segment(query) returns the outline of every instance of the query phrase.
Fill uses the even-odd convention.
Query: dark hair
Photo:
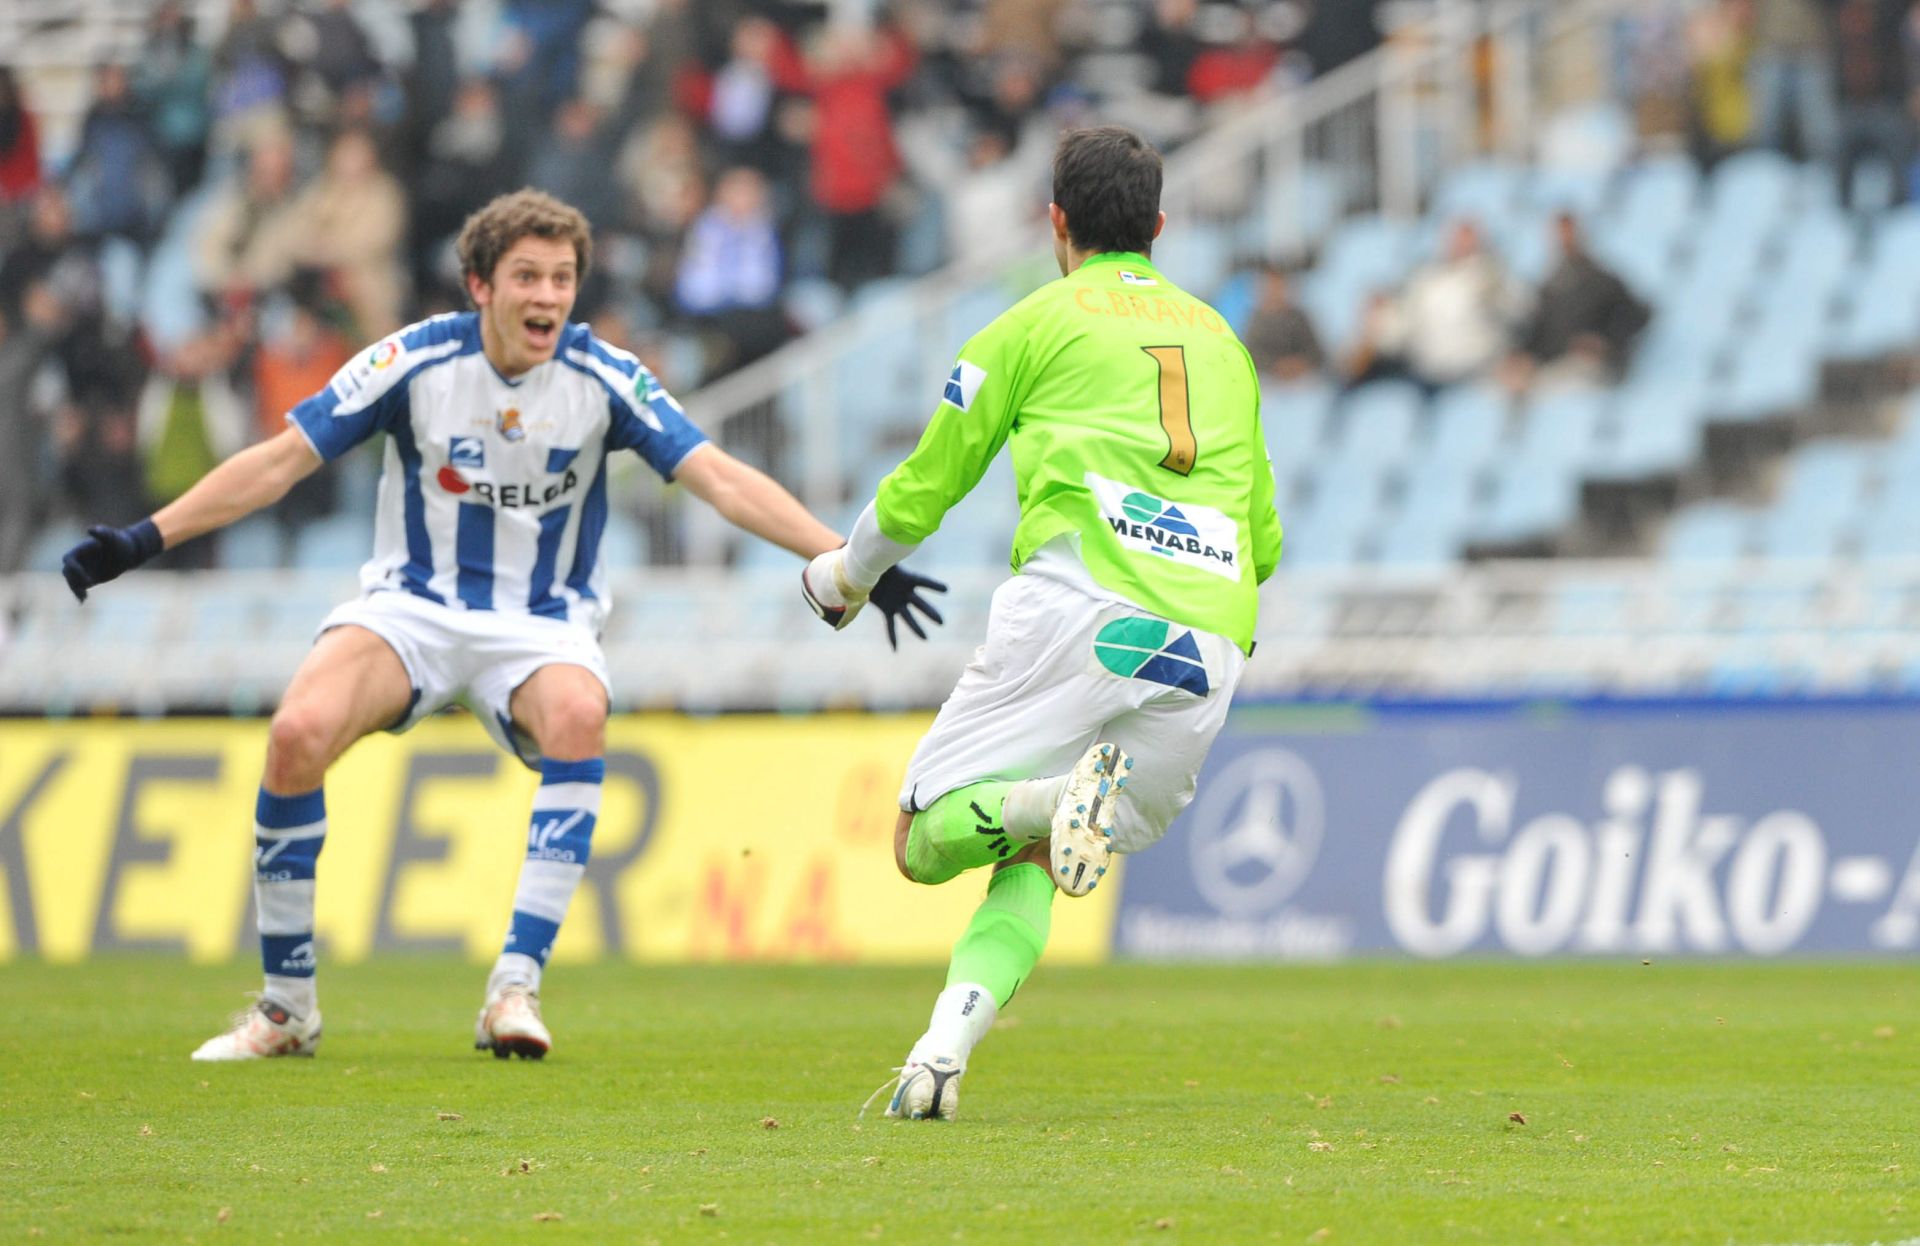
[[[463,275],[476,275],[489,284],[500,259],[520,238],[531,236],[571,243],[576,256],[576,281],[584,281],[591,256],[591,230],[585,218],[578,210],[543,192],[528,188],[497,197],[467,219],[455,244]]]
[[[1104,126],[1068,132],[1059,143],[1053,166],[1053,201],[1066,216],[1069,237],[1076,248],[1091,252],[1150,252],[1158,216],[1163,166],[1158,152],[1135,132],[1119,126]]]

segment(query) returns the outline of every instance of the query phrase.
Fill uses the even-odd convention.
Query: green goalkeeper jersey
[[[1075,533],[1081,559],[1100,586],[1156,615],[1252,645],[1258,585],[1274,571],[1282,547],[1272,476],[1260,422],[1258,382],[1249,354],[1217,311],[1171,284],[1139,253],[1101,253],[1088,258],[1073,274],[1047,284],[1001,315],[964,346],[936,411],[914,452],[879,484],[875,514],[884,536],[915,545],[936,531],[947,511],[975,486],[1004,442],[1010,444],[1021,513],[1010,559],[1016,571],[1050,539]]]

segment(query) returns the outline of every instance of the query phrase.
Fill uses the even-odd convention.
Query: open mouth
[[[537,350],[544,352],[552,349],[555,343],[559,324],[556,319],[538,316],[529,316],[523,322],[523,328],[531,345]]]

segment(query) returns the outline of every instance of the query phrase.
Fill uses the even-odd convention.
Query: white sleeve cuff
[[[869,502],[855,523],[846,548],[843,569],[849,581],[862,592],[869,591],[887,570],[913,553],[919,546],[899,543],[886,537],[879,526],[875,502]]]

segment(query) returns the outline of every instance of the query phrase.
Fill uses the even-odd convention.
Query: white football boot
[[[897,1071],[897,1077],[879,1088],[867,1104],[892,1087],[893,1093],[883,1115],[889,1118],[921,1120],[934,1119],[951,1121],[956,1118],[959,1098],[959,1083],[966,1069],[957,1058],[950,1056],[934,1056],[923,1062],[911,1060]]]
[[[1105,742],[1093,745],[1073,767],[1054,814],[1050,834],[1050,866],[1057,889],[1069,896],[1083,896],[1093,890],[1107,870],[1111,852],[1113,810],[1127,782],[1125,773],[1134,763],[1116,744]]]
[[[195,1061],[242,1061],[287,1056],[312,1057],[322,1034],[321,1016],[317,1010],[309,1017],[297,1017],[280,1004],[264,998],[235,1018],[231,1029],[204,1042],[190,1057]]]
[[[552,1037],[542,1021],[537,991],[522,983],[508,983],[489,996],[478,1017],[475,1036],[475,1049],[491,1050],[497,1058],[506,1059],[516,1054],[526,1059],[540,1060],[552,1048]]]

